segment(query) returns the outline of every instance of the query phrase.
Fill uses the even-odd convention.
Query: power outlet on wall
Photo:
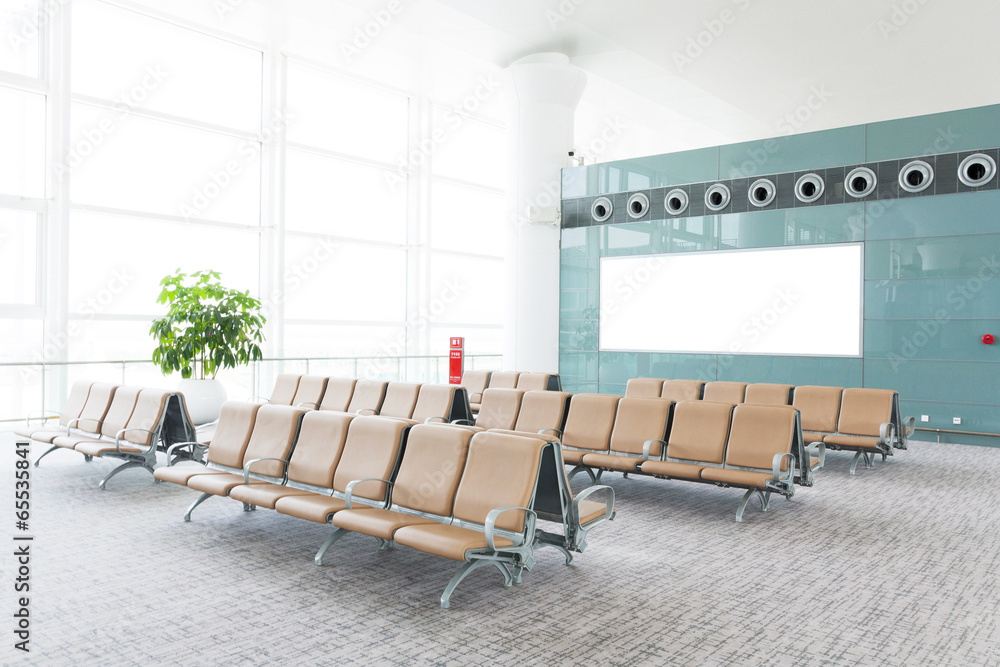
[[[958,417],[954,417],[953,420],[953,424],[956,425],[961,425],[962,423],[962,418]]]
[[[922,416],[920,418],[921,422],[925,423],[929,422],[929,416],[927,415],[921,415]]]

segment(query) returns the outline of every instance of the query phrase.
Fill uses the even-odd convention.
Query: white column
[[[573,149],[575,110],[586,84],[586,75],[561,53],[541,53],[525,57],[513,63],[507,72],[511,85],[506,87],[509,91],[507,218],[505,268],[507,292],[504,333],[504,370],[553,372],[558,370],[559,252],[558,208],[560,201],[560,169],[567,164],[568,152]]]

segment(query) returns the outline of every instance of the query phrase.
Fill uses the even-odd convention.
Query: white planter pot
[[[226,392],[221,382],[213,379],[204,380],[192,379],[183,379],[179,384],[178,389],[184,396],[191,418],[195,425],[204,424],[218,419],[222,405],[226,399]]]

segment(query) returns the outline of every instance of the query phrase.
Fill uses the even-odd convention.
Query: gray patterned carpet
[[[438,598],[456,564],[404,548],[378,553],[374,540],[351,536],[334,545],[323,568],[314,567],[311,557],[330,530],[265,510],[244,514],[238,502],[216,498],[199,507],[189,525],[180,518],[196,494],[132,470],[114,479],[104,493],[95,484],[113,464],[59,452],[33,470],[32,653],[13,651],[13,459],[10,434],[0,435],[0,497],[2,524],[0,662],[7,664],[70,665],[458,664],[893,665],[1000,665],[1000,508],[1000,449],[918,443],[888,462],[848,477],[849,453],[832,453],[814,488],[801,490],[790,503],[776,498],[768,514],[749,507],[742,525],[732,521],[740,492],[701,485],[610,476],[618,496],[619,520],[592,534],[591,547],[568,568],[555,550],[543,550],[522,586],[504,590],[497,572],[477,570],[458,588],[449,611],[438,608]]]

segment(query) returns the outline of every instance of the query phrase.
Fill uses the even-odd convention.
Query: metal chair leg
[[[146,466],[145,463],[138,461],[127,461],[114,469],[109,473],[100,481],[99,486],[100,490],[105,490],[105,487],[108,480],[125,470],[138,467],[141,468],[146,468],[152,475],[152,469]]]
[[[192,511],[198,506],[205,501],[215,495],[207,492],[201,495],[188,509],[184,517],[184,522],[190,522],[191,516]]]
[[[442,609],[446,609],[450,607],[450,598],[455,589],[464,578],[475,569],[486,566],[498,565],[494,560],[471,560],[463,564],[449,582],[444,591],[440,599],[440,604]],[[512,577],[505,570],[505,582]]]
[[[743,514],[748,502],[752,496],[759,492],[755,489],[748,489],[743,496],[736,513],[736,522],[742,522]]]
[[[592,484],[596,483],[596,479],[594,474],[592,470],[588,467],[581,465],[576,465],[570,472],[567,477],[567,480],[571,482],[575,476],[581,472],[586,472],[590,478]]]
[[[316,566],[321,566],[323,557],[332,544],[349,532],[338,527],[327,539],[322,545],[314,557],[314,562]]]
[[[37,467],[42,459],[49,454],[61,448],[57,446],[52,446],[51,448],[39,456],[34,462],[34,466]]]
[[[849,470],[849,474],[853,476],[856,474],[856,469],[859,462],[862,456],[863,452],[860,450],[856,452],[856,453],[852,460],[852,462]]]

